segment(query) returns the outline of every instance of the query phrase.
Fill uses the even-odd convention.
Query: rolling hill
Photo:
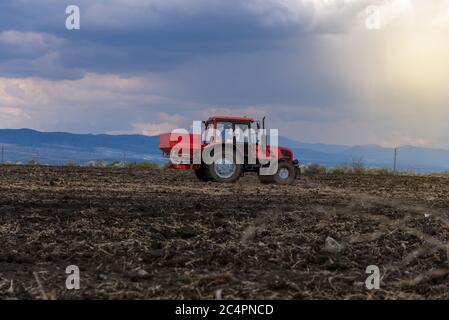
[[[3,161],[25,163],[31,160],[53,165],[61,165],[71,161],[83,165],[92,161],[120,161],[137,162],[148,161],[161,163],[167,161],[162,155],[158,147],[158,136],[135,135],[77,134],[61,132],[41,132],[29,129],[0,129],[0,144],[3,148]],[[362,158],[365,165],[371,167],[378,167],[391,168],[393,164],[393,149],[374,145],[351,146],[316,143],[305,143],[282,137],[280,137],[279,144],[293,149],[297,158],[304,164],[309,163],[317,163],[328,166],[333,166],[350,163],[355,159]],[[413,169],[418,172],[436,172],[449,170],[449,150],[408,146],[399,147],[398,156],[398,169]]]

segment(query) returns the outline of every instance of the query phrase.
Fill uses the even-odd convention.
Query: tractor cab
[[[260,128],[260,122],[252,118],[246,117],[214,116],[203,122],[204,126],[202,136],[202,140],[204,144],[209,144],[215,142],[218,140],[222,142],[226,140],[226,132],[229,130],[237,134],[244,134],[241,141],[247,143],[250,141],[257,144],[257,133]]]

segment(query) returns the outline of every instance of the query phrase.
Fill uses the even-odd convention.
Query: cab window
[[[233,130],[233,124],[230,122],[218,122],[217,125],[217,134],[216,132],[217,137],[217,141],[225,142],[230,141],[232,141],[232,131],[229,130]],[[229,136],[229,134],[231,131],[231,136]]]
[[[211,143],[213,141],[214,133],[214,124],[211,122],[207,123],[203,131],[202,136],[202,141],[207,144]]]
[[[248,143],[249,141],[249,133],[248,128],[249,130],[248,124],[236,124],[235,127],[235,131],[236,141],[241,142]]]

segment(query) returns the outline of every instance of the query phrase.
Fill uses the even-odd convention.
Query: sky
[[[414,145],[449,148],[449,86],[449,0],[104,0],[1,0],[0,5],[0,128],[31,128],[44,131],[61,131],[81,133],[134,133],[154,135],[177,128],[189,128],[194,120],[202,120],[211,115],[244,115],[259,118],[266,116],[270,127],[279,129],[281,135],[301,141],[346,144],[378,144],[384,146]],[[67,5],[77,5],[80,9],[80,30],[66,29]]]

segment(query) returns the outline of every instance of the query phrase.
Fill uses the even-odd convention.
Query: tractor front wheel
[[[287,185],[291,184],[295,181],[296,177],[296,170],[292,163],[285,162],[280,162],[278,165],[278,170],[276,174],[274,175],[274,179],[277,184],[282,184]]]
[[[296,177],[296,170],[293,164],[286,162],[279,162],[278,165],[278,169],[275,175],[263,175],[259,174],[259,178],[260,182],[264,184],[273,183],[287,185],[291,184],[295,181]]]

